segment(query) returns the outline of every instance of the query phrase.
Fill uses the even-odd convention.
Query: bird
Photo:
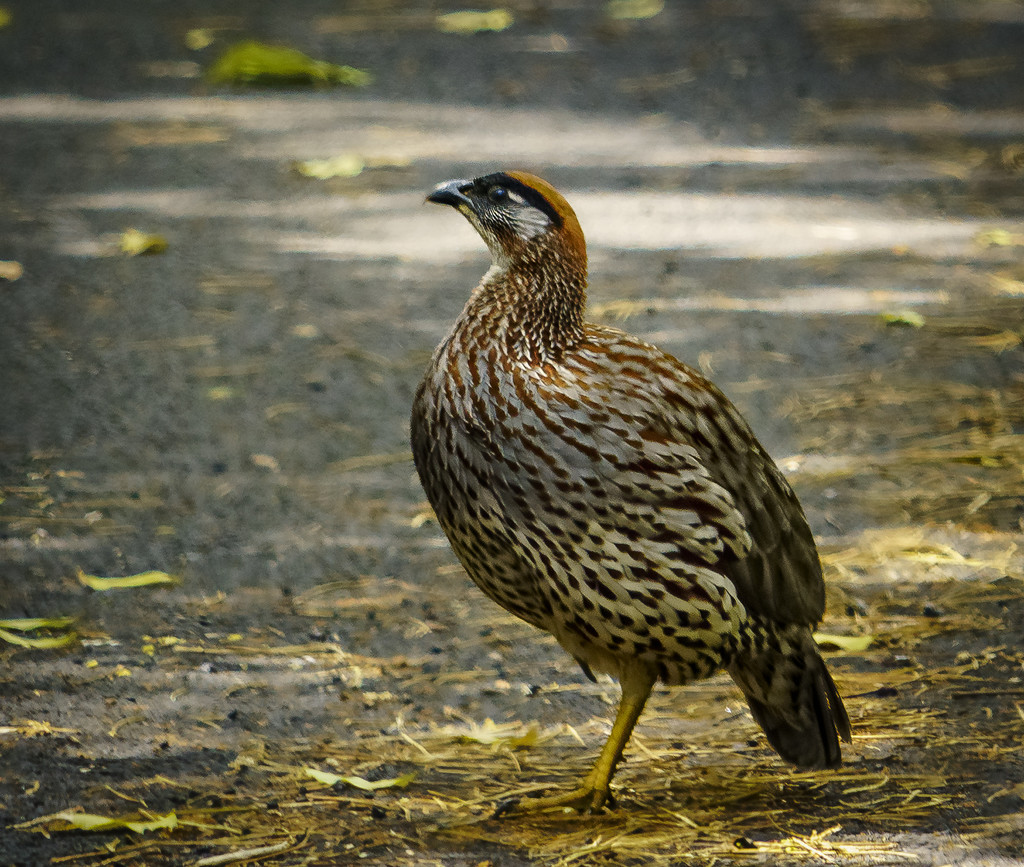
[[[611,779],[655,684],[684,685],[726,670],[737,684],[768,741],[784,760],[803,768],[834,768],[842,762],[839,740],[850,741],[850,718],[812,635],[824,613],[825,591],[815,540],[794,491],[733,403],[708,379],[667,352],[621,330],[585,321],[588,264],[585,237],[572,207],[552,185],[527,171],[509,170],[439,184],[426,201],[455,208],[477,229],[493,261],[435,352],[414,395],[410,427],[415,466],[428,501],[464,570],[483,593],[512,614],[553,636],[591,680],[598,671],[618,679],[622,691],[614,723],[592,769],[573,790],[525,800],[512,809],[567,809],[595,813],[615,805]]]

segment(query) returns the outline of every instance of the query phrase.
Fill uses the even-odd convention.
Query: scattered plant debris
[[[316,85],[340,85],[362,87],[372,84],[373,76],[368,71],[314,59],[294,48],[250,40],[235,44],[226,49],[208,70],[207,77],[210,82],[216,84],[273,86]]]

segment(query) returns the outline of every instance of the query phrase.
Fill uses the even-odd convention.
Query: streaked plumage
[[[552,634],[587,672],[605,671],[619,678],[624,694],[615,728],[594,769],[574,793],[539,800],[538,805],[599,809],[608,797],[608,783],[654,682],[685,684],[727,668],[745,693],[754,716],[784,759],[813,768],[840,763],[839,737],[848,739],[850,722],[810,633],[824,610],[824,587],[815,544],[800,506],[784,477],[727,398],[704,377],[661,350],[619,330],[584,323],[587,264],[584,236],[568,203],[544,181],[523,172],[509,172],[441,185],[427,199],[458,208],[483,236],[494,262],[431,361],[415,398],[412,416],[412,449],[424,489],[457,556],[481,591],[515,615]]]

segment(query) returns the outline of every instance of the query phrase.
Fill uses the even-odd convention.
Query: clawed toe
[[[582,814],[597,814],[617,806],[610,790],[582,786],[572,791],[540,798],[511,798],[498,802],[492,815],[493,819],[508,814],[542,812],[556,810],[573,810]]]

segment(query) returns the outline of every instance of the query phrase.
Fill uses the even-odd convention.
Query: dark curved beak
[[[472,187],[472,181],[463,179],[455,179],[440,184],[426,197],[426,201],[439,204],[452,206],[457,208],[470,205],[470,201],[463,191]]]

